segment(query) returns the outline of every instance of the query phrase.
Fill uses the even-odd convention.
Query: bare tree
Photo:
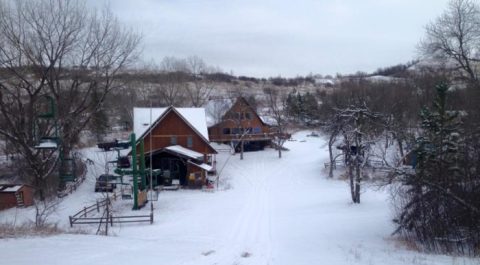
[[[179,106],[183,105],[185,101],[188,83],[189,79],[190,79],[186,62],[186,60],[182,59],[178,59],[174,57],[165,57],[162,61],[160,65],[160,69],[155,74],[156,77],[153,81],[157,87],[155,89],[159,97],[163,100],[162,105],[171,106]]]
[[[60,202],[59,200],[55,198],[51,198],[51,199],[40,201],[35,200],[34,204],[35,208],[35,227],[38,228],[44,228],[49,225],[49,221],[48,219],[58,210]]]
[[[460,75],[469,80],[478,84],[478,63],[480,59],[480,55],[477,50],[480,44],[480,8],[476,2],[471,0],[453,0],[449,2],[448,9],[432,23],[426,26],[426,38],[420,43],[420,48],[424,55],[437,59],[441,59],[448,63],[453,63],[458,67]]]
[[[278,151],[278,157],[281,158],[283,146],[286,141],[290,136],[286,131],[286,115],[285,111],[286,97],[281,95],[279,91],[269,87],[264,88],[264,92],[266,96],[266,101],[269,115],[273,119],[275,123],[276,131],[273,135],[273,139],[275,144]]]
[[[191,56],[186,59],[187,67],[189,72],[192,76],[193,80],[186,88],[187,96],[189,99],[192,107],[200,107],[204,105],[208,99],[212,91],[215,87],[213,82],[204,78],[203,75],[209,73],[210,73],[210,68],[206,64],[200,57],[196,56]]]
[[[334,119],[338,124],[332,134],[335,134],[339,132],[343,135],[343,149],[344,157],[347,168],[347,173],[350,183],[350,190],[353,203],[360,203],[360,198],[361,184],[363,176],[363,167],[367,164],[369,139],[373,139],[375,136],[375,128],[379,124],[383,127],[381,114],[369,110],[365,104],[357,106],[351,106],[347,108],[337,110]]]
[[[5,126],[0,127],[0,133],[15,145],[16,152],[24,158],[28,175],[33,177],[33,182],[39,193],[40,199],[44,198],[45,181],[55,169],[60,156],[58,150],[42,151],[32,148],[38,141],[39,136],[51,135],[56,130],[60,139],[60,153],[67,157],[77,140],[79,134],[101,107],[107,94],[119,85],[117,74],[136,58],[136,49],[140,40],[139,35],[121,26],[117,20],[108,9],[98,12],[87,8],[82,1],[42,0],[39,1],[0,1],[0,68],[4,77],[0,82],[0,114]],[[50,103],[55,109],[55,121],[37,129],[39,109],[45,107],[45,98],[51,99]],[[92,93],[97,93],[96,100],[92,100]]]

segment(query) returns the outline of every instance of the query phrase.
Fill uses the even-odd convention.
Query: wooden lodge
[[[166,108],[134,108],[134,131],[137,136],[137,153],[139,149],[139,144],[143,139],[145,158],[147,169],[151,164],[153,169],[161,169],[165,173],[162,178],[168,177],[170,179],[177,180],[181,186],[194,188],[198,188],[205,185],[207,174],[214,171],[214,155],[218,152],[210,145],[206,121],[205,110],[202,108],[179,108],[170,107]],[[156,179],[156,185],[164,185],[163,180]]]
[[[25,207],[30,206],[34,204],[34,189],[32,186],[21,184],[0,184],[0,210],[2,210],[14,207]]]
[[[224,104],[222,109],[211,110],[210,112],[216,111],[219,118],[210,123],[208,130],[209,137],[212,142],[219,142],[233,145],[238,152],[239,144],[243,141],[244,149],[245,151],[252,150],[259,150],[270,144],[272,139],[272,135],[270,130],[270,126],[265,123],[257,113],[255,109],[242,97],[238,97],[233,104]]]

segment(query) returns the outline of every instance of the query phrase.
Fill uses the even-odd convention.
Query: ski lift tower
[[[35,119],[33,128],[36,145],[33,148],[53,152],[58,151],[60,160],[59,172],[60,182],[61,186],[65,186],[66,182],[76,181],[75,168],[75,161],[68,154],[66,158],[62,146],[62,141],[59,135],[58,123],[56,106],[54,98],[48,95],[43,95],[44,100],[40,104],[39,108],[40,110]]]

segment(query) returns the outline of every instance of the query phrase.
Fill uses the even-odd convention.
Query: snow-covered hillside
[[[58,236],[9,239],[0,240],[0,264],[51,264],[166,264],[170,265],[205,264],[231,265],[236,264],[392,264],[478,264],[478,260],[464,258],[425,254],[408,249],[389,235],[395,229],[392,225],[388,191],[366,188],[360,205],[353,205],[350,200],[347,182],[328,179],[322,165],[328,160],[326,141],[322,138],[307,137],[307,132],[294,134],[295,141],[289,141],[285,145],[290,151],[284,153],[282,159],[278,159],[276,151],[270,149],[260,152],[245,153],[244,161],[237,155],[231,156],[225,151],[218,155],[218,169],[225,165],[221,173],[222,185],[221,189],[212,193],[195,190],[163,191],[155,203],[155,221],[153,225],[117,225],[112,228],[113,237],[67,234]],[[68,228],[68,216],[94,199],[92,174],[77,192],[69,196],[63,201],[57,218],[61,226]],[[116,210],[130,213],[131,201],[120,201]],[[15,210],[0,212],[0,220],[6,220],[14,216]],[[30,210],[22,209],[17,215],[24,214]],[[145,208],[138,212],[149,212]]]

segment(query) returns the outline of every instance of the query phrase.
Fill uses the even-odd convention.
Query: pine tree
[[[467,186],[472,184],[465,179],[466,173],[464,165],[465,161],[465,145],[459,112],[447,110],[446,106],[448,86],[445,84],[441,84],[436,87],[437,93],[432,110],[425,108],[421,111],[422,125],[422,131],[416,142],[417,165],[414,173],[405,175],[402,180],[403,192],[399,194],[403,201],[402,210],[397,219],[398,227],[397,232],[413,237],[415,241],[420,241],[427,249],[438,250],[439,246],[443,249],[459,242],[469,240],[478,241],[478,227],[473,217],[478,215],[477,202],[469,200],[471,191]]]

